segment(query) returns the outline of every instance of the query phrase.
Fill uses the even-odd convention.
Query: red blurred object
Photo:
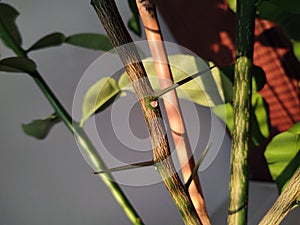
[[[219,66],[231,65],[234,61],[235,49],[235,14],[228,7],[227,2],[220,0],[201,1],[197,0],[183,1],[165,1],[157,1],[158,8],[169,28],[177,43],[193,51],[201,57],[214,62]],[[278,133],[286,130],[292,126],[295,122],[300,120],[300,90],[298,84],[300,76],[300,64],[293,53],[291,44],[289,40],[278,26],[269,21],[257,19],[255,29],[256,39],[254,49],[254,64],[261,67],[265,71],[267,83],[260,92],[268,104],[270,113],[271,135],[269,139]],[[251,177],[256,180],[272,180],[263,154],[268,140],[263,145],[253,149],[250,156]]]

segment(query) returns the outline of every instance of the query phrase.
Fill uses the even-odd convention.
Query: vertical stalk
[[[143,1],[137,0],[136,3],[143,22],[145,31],[150,49],[152,55],[157,76],[159,78],[160,88],[162,90],[173,85],[173,79],[170,68],[158,20],[155,7],[153,0],[147,0]],[[184,183],[188,180],[191,175],[194,168],[195,164],[191,148],[186,131],[185,125],[183,120],[179,102],[176,91],[172,90],[163,95],[163,102],[165,107],[170,128],[178,158],[181,167]],[[201,222],[205,225],[210,225],[210,221],[207,213],[204,199],[201,188],[199,177],[196,175],[188,188],[189,194],[200,218]]]
[[[170,155],[170,151],[164,125],[162,119],[160,110],[158,106],[151,106],[151,102],[153,98],[153,90],[150,84],[146,73],[137,51],[127,30],[122,20],[115,3],[113,0],[92,0],[92,4],[110,39],[125,67],[125,68],[138,99],[143,112],[152,143],[154,160],[157,166],[157,170],[162,178],[165,185],[181,214],[183,221],[187,224],[202,224],[199,219],[199,218],[190,198],[175,169]]]
[[[73,121],[72,117],[71,117],[61,104],[52,91],[48,86],[39,73],[36,71],[32,74],[31,74],[36,83],[44,94],[54,109],[56,113],[62,120],[71,132],[75,137],[78,143],[84,151],[89,159],[96,170],[105,170],[106,166],[104,162],[98,153],[95,147],[86,134],[84,130],[80,127],[76,121]],[[122,208],[129,219],[133,224],[138,225],[144,225],[141,219],[120,187],[114,180],[111,174],[106,173],[104,174],[98,175],[106,185],[116,200]]]
[[[234,80],[235,78],[233,107],[234,107],[232,139],[231,160],[230,191],[229,201],[228,224],[231,225],[247,225],[248,193],[248,163],[249,141],[250,122],[251,92],[251,71],[253,56],[254,34],[255,12],[255,0],[237,0],[237,17],[236,58]]]
[[[79,127],[77,122],[73,121],[73,119],[68,113],[44,80],[38,71],[35,71],[29,75],[31,75],[37,85],[43,93],[55,111],[56,113],[65,124],[77,140],[79,144],[85,152],[91,161],[94,167],[98,170],[105,170],[106,166],[92,143],[89,138],[81,127]],[[118,184],[114,180],[110,174],[106,173],[99,176],[109,189],[116,200],[123,209],[125,213],[131,222],[136,225],[144,225],[141,219]],[[0,31],[1,37],[9,46],[13,50],[17,56],[22,57],[29,58],[24,50],[14,39],[7,30],[5,26],[0,22]]]

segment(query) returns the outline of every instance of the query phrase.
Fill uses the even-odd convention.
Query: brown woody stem
[[[158,164],[157,169],[163,179],[164,183],[180,212],[185,223],[186,224],[201,224],[195,209],[190,198],[185,189],[175,169],[170,156],[170,151],[165,129],[162,119],[159,107],[151,107],[149,98],[153,95],[153,90],[148,79],[144,68],[138,55],[137,50],[122,20],[115,3],[113,0],[92,0],[92,4],[108,35],[119,56],[125,67],[125,68],[138,99],[145,118],[147,127],[149,132],[153,148],[154,161]]]
[[[156,72],[159,79],[160,87],[162,90],[168,90],[168,92],[165,92],[163,96],[163,102],[165,107],[170,128],[181,168],[184,181],[187,182],[193,171],[195,166],[195,164],[191,148],[186,131],[185,125],[183,120],[180,106],[176,91],[174,89],[169,92],[168,88],[172,88],[173,83],[173,79],[169,65],[167,56],[161,32],[156,13],[155,5],[152,0],[143,0],[145,1],[136,0],[137,6],[143,22],[150,49],[154,62]],[[205,225],[210,225],[210,223],[206,209],[204,198],[202,192],[199,178],[196,173],[188,187],[189,194],[200,218],[201,222]]]

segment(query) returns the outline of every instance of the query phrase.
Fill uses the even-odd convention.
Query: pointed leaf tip
[[[20,46],[21,46],[22,42],[22,39],[19,31],[17,26],[15,22],[17,17],[18,17],[19,13],[16,9],[9,5],[4,3],[0,3],[0,26],[1,28],[0,37],[3,41],[6,46],[12,49],[14,49],[14,45],[11,40],[12,38],[14,43]]]
[[[56,33],[52,33],[47,35],[40,39],[27,50],[27,52],[35,50],[39,50],[39,49],[51,47],[58,46],[64,43],[64,42],[66,38],[64,34],[57,32]]]
[[[30,74],[36,70],[36,64],[31,60],[27,58],[21,57],[9,57],[11,58],[6,58],[1,60],[0,63],[0,71],[7,72],[13,72],[22,73],[22,72]]]

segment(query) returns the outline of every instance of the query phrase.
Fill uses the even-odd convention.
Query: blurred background
[[[45,140],[37,140],[24,134],[21,128],[21,123],[27,123],[34,119],[42,118],[52,114],[53,110],[31,78],[24,74],[9,74],[1,73],[0,82],[0,102],[1,106],[0,115],[1,120],[0,137],[1,148],[0,157],[0,225],[48,225],[52,224],[63,225],[130,224],[127,218],[106,187],[98,177],[91,175],[92,170],[82,156],[73,137],[62,123],[56,125]],[[105,33],[89,1],[76,0],[28,1],[12,0],[2,2],[11,4],[21,13],[17,21],[22,36],[25,49],[29,47],[36,41],[47,34],[58,31],[68,35],[79,33]],[[209,109],[197,107],[200,124],[200,129],[193,126],[195,118],[190,117],[189,113],[184,113],[187,126],[193,140],[207,140],[211,130],[220,130],[220,141],[221,147],[215,159],[209,167],[199,173],[205,198],[207,202],[207,208],[213,224],[226,225],[228,181],[229,177],[229,161],[230,139],[227,135],[223,138],[224,125],[217,119],[212,120]],[[33,52],[30,56],[37,62],[38,68],[49,85],[70,113],[72,110],[73,99],[78,84],[82,76],[91,63],[103,53],[65,45],[61,46]],[[160,182],[145,186],[135,186],[121,185],[127,195],[146,224],[183,224],[179,214],[164,186]],[[251,181],[250,185],[249,214],[249,225],[256,225],[271,206],[278,195],[275,184],[270,182]],[[111,129],[111,108],[96,116],[97,130],[104,142],[107,149],[111,148],[116,152],[120,145]],[[147,135],[139,107],[135,105],[131,112],[134,123],[132,132],[142,139],[147,139]],[[299,224],[300,213],[298,209],[291,212],[282,224],[290,225]],[[131,13],[128,6],[127,1],[116,1],[126,23],[130,17]],[[175,38],[160,16],[165,40],[175,42]],[[151,159],[151,152],[147,151],[135,158],[130,158],[131,162]],[[13,56],[13,53],[0,43],[1,58]],[[124,173],[132,179],[138,179],[138,170],[134,172],[123,172],[116,174],[117,179]],[[125,147],[120,151],[120,159],[126,161],[130,150]],[[191,103],[182,100],[183,112],[188,112],[192,108]],[[145,35],[140,38],[131,33],[134,40],[145,40]],[[205,147],[206,143],[202,143],[198,149]],[[196,152],[196,160],[202,152]],[[92,139],[98,138],[93,133]],[[142,169],[139,175],[144,176]],[[161,11],[165,12],[162,4]],[[206,32],[203,28],[198,31]],[[233,59],[225,58],[228,62]]]

